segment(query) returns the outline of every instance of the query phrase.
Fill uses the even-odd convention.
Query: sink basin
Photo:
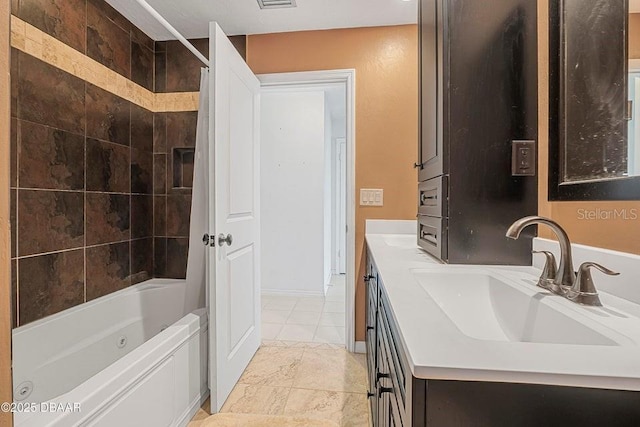
[[[482,340],[539,343],[611,346],[621,345],[610,336],[612,335],[605,326],[597,324],[585,314],[579,312],[584,308],[577,306],[574,311],[564,305],[573,304],[534,286],[505,278],[487,271],[462,269],[458,271],[412,271],[413,276],[451,321],[461,332],[469,337]]]
[[[415,235],[390,235],[388,236],[384,236],[383,239],[386,245],[393,247],[410,248],[417,248],[417,239]]]

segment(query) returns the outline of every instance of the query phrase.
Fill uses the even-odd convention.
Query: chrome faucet
[[[538,216],[529,216],[520,219],[513,223],[507,231],[506,236],[514,240],[518,238],[522,230],[527,227],[534,224],[543,224],[548,226],[553,230],[557,237],[560,245],[561,256],[557,272],[553,281],[548,283],[548,286],[540,285],[556,293],[562,294],[572,287],[575,283],[576,277],[573,266],[570,240],[564,229],[556,222],[550,219]]]
[[[608,269],[596,263],[590,262],[585,262],[579,267],[576,282],[572,288],[568,290],[564,296],[574,302],[585,305],[594,306],[602,306],[600,299],[591,275],[590,268],[594,267],[607,275],[616,276],[620,274]]]
[[[589,269],[593,267],[608,275],[616,275],[620,274],[595,263],[589,262],[584,263],[580,266],[578,275],[574,272],[570,240],[564,229],[556,222],[550,219],[538,216],[529,216],[516,221],[509,228],[506,234],[507,238],[517,239],[523,229],[530,225],[537,224],[543,224],[548,226],[555,232],[560,245],[561,257],[558,269],[554,275],[555,258],[551,252],[542,252],[547,258],[543,272],[537,285],[576,303],[591,306],[602,306]]]

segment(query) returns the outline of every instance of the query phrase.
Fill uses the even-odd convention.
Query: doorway
[[[346,347],[350,351],[354,351],[355,241],[352,231],[355,223],[355,159],[354,114],[355,74],[353,70],[289,73],[258,76],[261,82],[261,178],[262,280],[262,328],[263,340],[327,343]]]

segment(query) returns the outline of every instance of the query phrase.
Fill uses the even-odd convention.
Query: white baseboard
[[[324,291],[315,292],[313,291],[284,290],[283,290],[264,289],[260,292],[264,296],[280,296],[303,297],[324,297],[325,295]]]
[[[365,354],[366,352],[366,343],[363,341],[356,341],[355,344],[355,353]]]

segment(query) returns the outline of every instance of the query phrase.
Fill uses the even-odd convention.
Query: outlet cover
[[[383,189],[360,189],[360,206],[383,206]]]

